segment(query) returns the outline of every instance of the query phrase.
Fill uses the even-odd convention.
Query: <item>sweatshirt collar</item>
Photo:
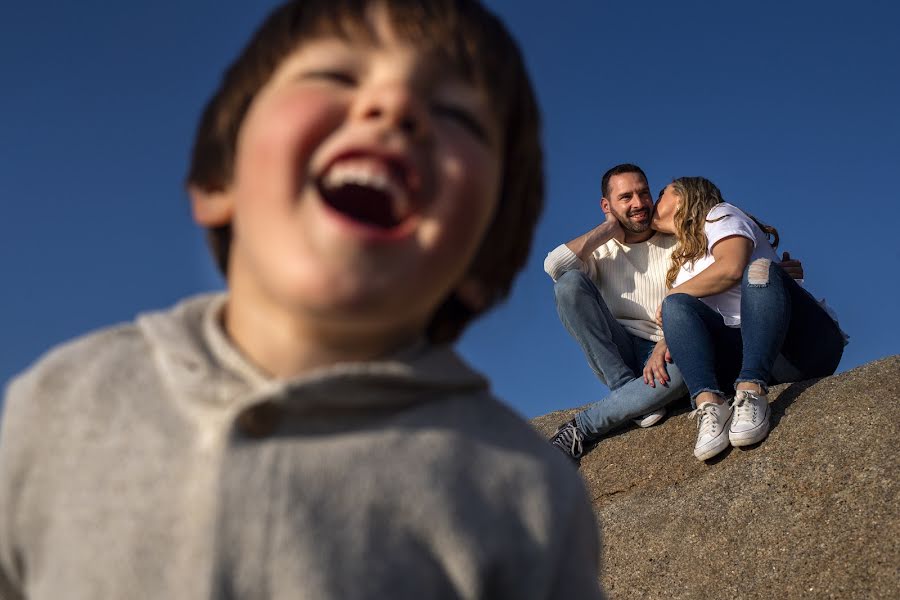
[[[204,401],[220,405],[246,404],[265,399],[279,401],[299,409],[318,411],[403,405],[421,402],[423,398],[463,392],[486,391],[489,386],[483,376],[473,370],[449,347],[432,345],[423,340],[392,355],[375,361],[342,363],[314,370],[292,379],[277,379],[270,377],[249,361],[230,340],[224,330],[221,317],[227,298],[227,293],[201,295],[184,300],[170,311],[149,313],[139,317],[138,324],[153,349],[159,368],[171,386],[189,402]]]

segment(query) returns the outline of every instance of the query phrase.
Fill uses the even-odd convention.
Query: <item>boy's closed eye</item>
[[[481,141],[486,143],[490,141],[486,128],[476,116],[468,109],[450,102],[432,102],[431,109],[436,116],[456,123],[464,128]],[[355,73],[347,69],[315,69],[300,73],[297,77],[301,80],[321,81],[338,85],[342,87],[355,87],[358,83],[358,78]]]
[[[486,128],[482,124],[478,118],[465,108],[453,104],[442,102],[434,102],[431,107],[432,111],[439,117],[455,122],[463,127],[482,141],[488,143],[489,139]]]
[[[299,74],[298,78],[302,80],[321,80],[335,83],[344,86],[351,87],[357,85],[357,76],[349,70],[339,69],[316,69],[303,72]]]

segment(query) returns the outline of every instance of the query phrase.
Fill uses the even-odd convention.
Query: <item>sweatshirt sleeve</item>
[[[597,277],[597,267],[595,263],[596,255],[592,255],[590,260],[586,262],[582,261],[566,244],[560,244],[549,253],[544,262],[544,270],[555,282],[564,273],[571,270],[579,270],[595,280]]]
[[[29,453],[28,448],[29,433],[24,431],[29,419],[23,414],[21,392],[24,383],[20,380],[14,382],[8,387],[0,418],[0,597],[4,600],[16,600],[25,599],[24,591],[22,556],[21,549],[17,547],[18,535],[15,529],[20,498],[25,476],[28,470],[25,464]]]
[[[577,598],[581,600],[605,600],[600,577],[600,530],[594,513],[584,492],[575,495],[576,502],[571,511],[569,521],[564,534],[564,551],[557,561],[558,568],[555,577],[555,582],[550,600],[560,599]]]

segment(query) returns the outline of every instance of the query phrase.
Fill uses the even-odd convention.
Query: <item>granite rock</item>
[[[648,429],[628,429],[603,440],[583,458],[580,469],[600,522],[603,536],[602,580],[611,599],[791,599],[795,598],[900,599],[900,501],[898,481],[898,426],[900,415],[900,354],[831,377],[773,387],[769,395],[773,410],[771,433],[763,443],[745,449],[731,448],[706,463],[694,459],[692,452],[697,426],[687,418],[688,402],[674,404],[665,422]],[[546,437],[577,411],[572,409],[537,417],[532,423]]]

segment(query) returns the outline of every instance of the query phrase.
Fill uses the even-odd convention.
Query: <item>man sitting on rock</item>
[[[621,164],[610,169],[602,177],[600,206],[605,216],[605,221],[582,235],[555,248],[545,259],[544,268],[553,280],[558,312],[562,323],[581,346],[592,369],[611,391],[607,397],[592,404],[558,429],[550,442],[574,460],[579,461],[586,447],[598,441],[604,434],[632,420],[641,427],[648,427],[663,419],[666,405],[687,393],[681,374],[671,359],[661,329],[655,321],[656,310],[666,295],[666,275],[676,243],[674,236],[654,231],[650,227],[654,206],[646,174],[635,164]],[[803,276],[799,261],[787,261],[780,264],[795,278]]]
[[[584,234],[556,248],[548,254],[543,267],[553,280],[558,312],[562,323],[581,346],[592,369],[611,391],[607,397],[591,405],[562,426],[550,440],[553,444],[574,460],[580,460],[586,444],[596,441],[605,433],[633,419],[639,426],[648,427],[663,419],[665,405],[687,393],[678,368],[667,360],[668,354],[661,328],[655,322],[655,311],[666,294],[666,276],[675,242],[674,236],[655,232],[650,227],[653,210],[653,201],[646,175],[639,166],[621,163],[602,176],[600,205],[606,220]]]

